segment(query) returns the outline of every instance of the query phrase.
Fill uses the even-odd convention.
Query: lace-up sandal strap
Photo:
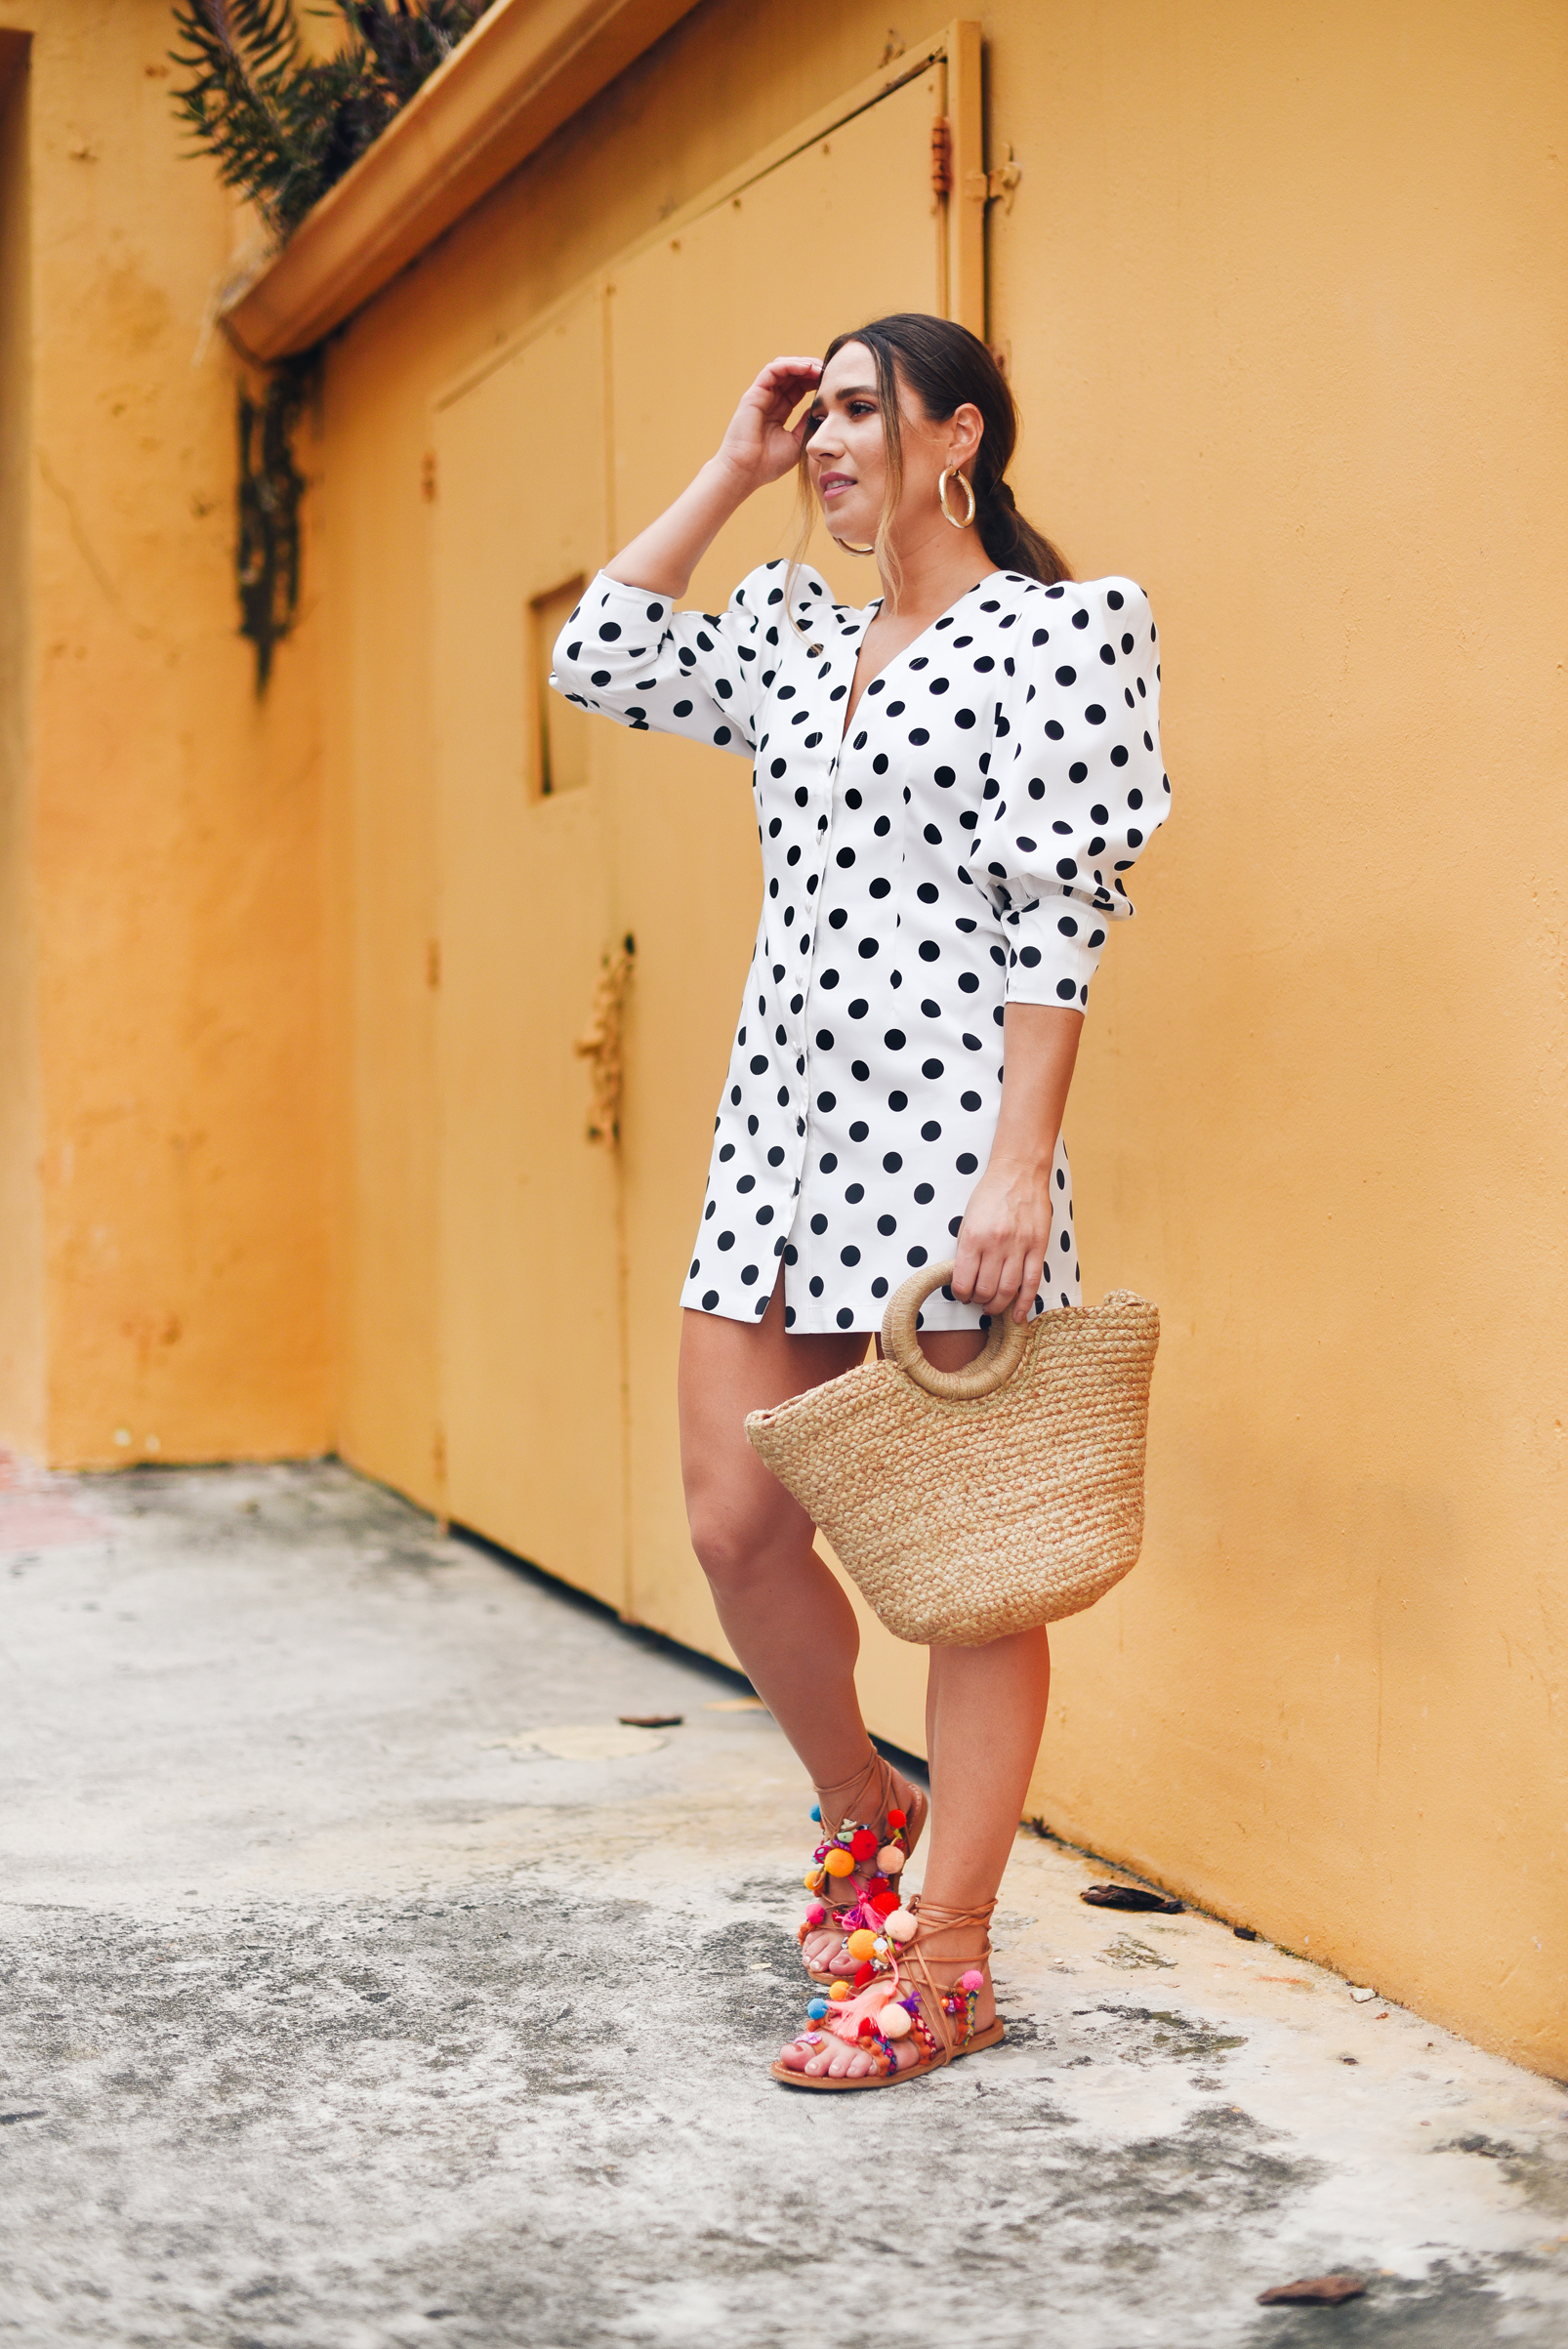
[[[818,1791],[811,1816],[819,1826],[821,1841],[803,1881],[823,1908],[809,1912],[800,1937],[825,1922],[830,1914],[854,1907],[860,1895],[853,1873],[876,1848],[876,1834],[855,1816],[867,1794],[879,1804],[887,1792],[887,1765],[874,1748],[859,1773]]]
[[[990,1922],[997,1901],[968,1910],[943,1907],[916,1894],[908,1906],[920,1925],[945,1931],[977,1924],[982,1929],[983,1945],[978,1958],[935,1962],[945,1970],[956,1962],[962,1969],[954,1983],[938,1984],[917,1935],[905,1944],[900,1954],[901,1967],[927,1995],[930,2021],[923,2011],[915,2026],[929,2040],[932,2064],[945,2064],[964,2051],[973,2030],[981,1965],[990,1954]]]
[[[899,1905],[898,1879],[925,1826],[929,1801],[919,1788],[909,1790],[906,1809],[894,1800],[897,1774],[876,1751],[859,1774],[821,1791],[811,1816],[818,1823],[820,1841],[803,1880],[813,1901],[797,1934],[804,1949],[810,1935],[842,1928],[846,1938],[862,1931],[869,1946],[853,1949],[849,1964],[842,1948],[830,1968],[834,1975],[852,1973],[857,1987],[882,1965],[872,1966],[869,1944],[878,1939],[883,1918]],[[818,1983],[829,1979],[830,1959],[820,1947],[805,1958],[807,1972]]]
[[[874,1747],[859,1770],[845,1780],[826,1787],[815,1788],[820,1823],[826,1834],[832,1835],[846,1819],[865,1820],[879,1817],[891,1776],[889,1767]]]
[[[963,2056],[1000,2043],[1005,2034],[1000,2017],[976,2035],[973,2018],[983,1978],[974,1959],[934,1962],[946,1972],[955,1961],[965,1968],[951,1988],[938,1983],[918,1944],[919,1924],[944,1930],[974,1924],[983,1928],[982,1958],[989,1955],[989,1922],[995,1901],[973,1910],[947,1909],[917,1898],[901,1913],[904,1930],[889,1926],[890,1938],[899,1944],[896,1973],[910,1984],[901,1995],[897,1982],[879,1981],[841,2000],[818,1997],[810,2004],[807,2043],[820,2044],[833,2038],[859,2047],[872,2059],[872,2069],[856,2077],[808,2074],[778,2061],[770,2068],[773,2079],[795,2088],[831,2092],[864,2090],[915,2080]],[[909,2067],[899,2064],[900,2045],[908,2039],[919,2051],[919,2060]]]

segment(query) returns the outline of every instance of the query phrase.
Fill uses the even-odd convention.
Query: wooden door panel
[[[603,559],[602,298],[597,291],[436,414],[437,770],[441,875],[439,1105],[441,1380],[450,1514],[620,1608],[625,1603],[618,1201],[612,1153],[588,1139],[589,1074],[572,1048],[588,1022],[601,954],[617,936],[598,757],[603,729],[562,711],[583,732],[548,735],[538,672],[564,590]]]
[[[617,733],[605,753],[613,776],[618,907],[639,939],[638,976],[629,1034],[625,1161],[628,1254],[629,1479],[632,1607],[638,1618],[714,1654],[727,1653],[687,1538],[680,1486],[675,1385],[680,1286],[699,1212],[712,1126],[759,910],[761,882],[747,762],[700,746]],[[943,67],[936,65],[614,269],[609,303],[615,539],[622,544],[676,495],[715,446],[740,391],[776,352],[820,352],[834,333],[886,311],[940,309],[939,217],[930,186],[930,124],[943,107]],[[709,552],[685,601],[719,603],[750,566],[791,547],[794,488],[787,480],[749,502]],[[870,1717],[887,1733],[918,1747],[923,1711],[922,1661],[872,1627],[863,1672]],[[840,595],[859,603],[878,592],[872,564],[839,554],[818,530],[809,555]]]

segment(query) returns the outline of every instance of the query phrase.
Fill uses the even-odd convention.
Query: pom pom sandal
[[[856,1776],[819,1792],[810,1816],[824,1831],[803,1882],[814,1898],[797,1934],[806,1971],[818,1983],[848,1978],[857,1989],[885,1969],[872,1948],[881,1935],[881,1919],[898,1906],[897,1878],[918,1842],[928,1815],[928,1799],[919,1788],[910,1788],[906,1808],[895,1801],[895,1773],[875,1751]]]
[[[917,1943],[922,1924],[943,1930],[977,1924],[984,1935],[980,1962],[990,1956],[988,1923],[996,1902],[969,1911],[940,1908],[916,1898],[909,1910],[895,1910],[887,1920],[887,1964],[886,1972],[843,1999],[813,1999],[808,2012],[813,2026],[794,2042],[812,2056],[824,2052],[835,2039],[871,2058],[871,2069],[857,2076],[813,2075],[777,2060],[770,2068],[772,2078],[794,2088],[834,2091],[880,2087],[914,2079],[1001,2042],[1006,2033],[1001,2017],[976,2030],[975,2015],[985,1977],[976,1960],[928,1960]],[[939,1984],[930,1970],[933,1963],[945,1972],[958,1967],[954,1980]]]

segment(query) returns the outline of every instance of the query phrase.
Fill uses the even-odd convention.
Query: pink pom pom
[[[805,1920],[808,1928],[817,1928],[823,1924],[827,1914],[825,1909],[820,1903],[813,1903],[807,1910]]]
[[[959,1987],[966,1992],[977,1993],[984,1988],[984,1976],[979,1970],[970,1969],[960,1977]]]

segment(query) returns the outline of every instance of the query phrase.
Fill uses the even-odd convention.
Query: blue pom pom
[[[827,2000],[820,1999],[814,1999],[809,2002],[806,2010],[809,2018],[814,2021],[820,2020],[826,2017],[829,2012],[829,2006]]]
[[[810,1819],[817,1824],[821,1824],[821,1812],[819,1803],[813,1803],[809,1812]]]

